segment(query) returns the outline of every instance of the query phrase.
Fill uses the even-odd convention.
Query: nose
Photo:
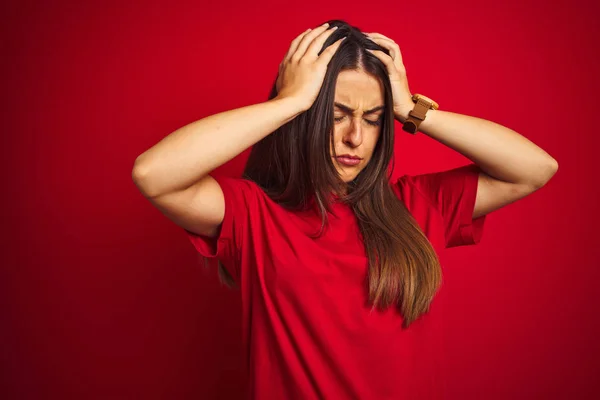
[[[358,147],[362,143],[363,139],[361,122],[362,118],[358,117],[357,118],[353,118],[351,123],[347,129],[344,133],[343,138],[343,142],[347,145],[351,147]]]

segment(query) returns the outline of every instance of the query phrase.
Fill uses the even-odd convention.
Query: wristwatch
[[[402,129],[412,134],[416,134],[417,131],[420,124],[425,118],[427,111],[431,109],[436,110],[440,107],[435,101],[423,95],[419,94],[414,94],[412,97],[412,101],[416,103],[413,109],[409,113],[408,117],[403,124]]]

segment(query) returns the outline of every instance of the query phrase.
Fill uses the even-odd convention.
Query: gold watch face
[[[438,103],[424,95],[420,94],[414,94],[413,97],[413,101],[416,102],[417,102],[419,98],[420,98],[430,103],[431,105],[430,109],[432,109],[437,110],[439,107]]]

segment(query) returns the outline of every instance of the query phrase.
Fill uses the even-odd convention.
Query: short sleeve
[[[189,239],[200,255],[210,259],[218,259],[223,265],[235,281],[239,281],[241,252],[246,241],[245,235],[248,230],[248,213],[255,194],[255,184],[248,180],[222,176],[213,176],[222,189],[225,205],[223,221],[216,237],[210,237],[198,234],[185,230]]]
[[[476,164],[472,163],[464,166],[444,171],[411,176],[405,175],[399,179],[409,183],[427,199],[442,217],[446,248],[458,246],[478,244],[481,240],[486,215],[473,219],[473,213],[477,194],[478,180],[481,170]]]

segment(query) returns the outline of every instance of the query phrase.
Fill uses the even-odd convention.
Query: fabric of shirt
[[[435,297],[430,310],[405,329],[401,327],[403,318],[396,306],[383,310],[371,309],[365,284],[368,271],[368,262],[355,215],[350,207],[340,202],[335,202],[324,234],[318,238],[311,237],[321,225],[321,218],[315,210],[296,212],[287,210],[269,198],[257,184],[246,179],[214,176],[222,189],[225,201],[224,219],[217,237],[211,238],[185,231],[198,252],[206,257],[219,259],[238,284],[242,299],[242,325],[244,346],[247,352],[248,399],[443,399],[443,378],[436,360],[439,344],[435,333],[441,325],[431,317],[435,310]],[[451,247],[476,244],[480,242],[485,216],[472,219],[480,169],[474,163],[449,170],[421,175],[404,175],[392,183],[393,190],[416,220],[436,251]]]

